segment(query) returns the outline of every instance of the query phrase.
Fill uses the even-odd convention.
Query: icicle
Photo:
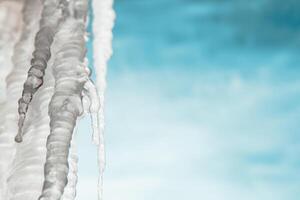
[[[86,0],[76,0],[73,2],[74,10],[73,15],[70,15],[62,25],[56,36],[57,43],[60,44],[55,53],[55,59],[53,67],[53,74],[55,78],[55,90],[49,105],[50,127],[50,134],[47,140],[47,154],[45,166],[45,179],[41,196],[38,198],[41,200],[60,200],[67,182],[67,177],[69,169],[68,163],[69,149],[75,125],[78,118],[83,112],[82,97],[83,88],[88,79],[88,74],[84,61],[86,52],[85,45],[85,18],[87,10],[87,4]]]
[[[92,141],[95,145],[99,145],[99,133],[98,114],[100,106],[100,101],[99,101],[97,92],[96,88],[90,79],[85,83],[84,88],[84,95],[88,97],[88,102],[89,100],[88,106],[89,107],[84,109],[89,111],[87,112],[90,114],[92,126],[93,135],[92,137]]]
[[[0,22],[1,26],[0,30],[1,34],[0,39],[0,61],[1,67],[0,74],[1,84],[0,93],[5,93],[6,100],[3,103],[1,98],[0,109],[0,150],[1,154],[0,159],[0,200],[7,200],[9,195],[9,189],[7,180],[12,166],[14,157],[16,150],[14,139],[17,129],[16,120],[18,116],[16,103],[22,90],[20,89],[25,79],[24,75],[28,69],[19,66],[18,62],[26,61],[27,53],[24,49],[31,49],[30,43],[34,35],[35,27],[29,23],[32,17],[37,19],[38,7],[32,7],[37,9],[29,15],[26,14],[31,4],[29,0],[23,7],[23,2],[4,1],[0,1],[1,6],[0,13]],[[2,88],[6,79],[6,89]],[[13,33],[17,29],[19,33]],[[5,80],[3,75],[7,75]]]
[[[29,105],[32,100],[33,96],[43,83],[43,79],[46,67],[49,60],[51,56],[50,49],[55,35],[60,23],[62,22],[64,18],[67,13],[67,0],[43,0],[43,7],[42,16],[40,22],[40,29],[36,35],[35,40],[35,49],[33,53],[33,57],[31,61],[31,66],[29,70],[27,79],[24,84],[23,88],[22,97],[18,100],[19,108],[18,106],[19,119],[18,126],[19,128],[18,133],[15,138],[15,141],[19,143],[22,142],[23,132],[22,131],[28,108]]]
[[[56,59],[53,68],[53,73],[56,81],[54,94],[49,105],[50,127],[50,134],[47,140],[47,157],[45,165],[45,179],[42,194],[40,197],[41,200],[59,200],[67,183],[68,165],[67,159],[68,157],[70,144],[77,118],[82,114],[82,108],[81,93],[84,85],[88,78],[88,75],[85,70],[82,61],[85,55],[84,42],[83,38],[84,32],[83,24],[70,18],[66,22],[61,30],[57,33],[57,37],[61,40],[62,45],[56,53]]]
[[[101,200],[103,195],[103,174],[105,166],[104,136],[104,96],[106,85],[106,71],[107,63],[112,53],[111,43],[112,37],[112,32],[113,24],[115,16],[114,12],[112,8],[113,0],[105,0],[101,1],[93,0],[94,16],[94,56],[94,64],[97,77],[97,88],[99,93],[100,105],[100,110],[98,116],[99,129],[99,133],[98,158],[99,171],[98,190],[98,196],[99,200]]]
[[[99,134],[96,138],[99,140],[98,145],[98,161],[99,169],[98,192],[98,196],[99,200],[101,200],[103,195],[103,173],[105,166],[104,136],[104,97],[106,85],[106,73],[107,63],[112,54],[112,49],[111,45],[112,37],[112,29],[114,24],[115,14],[112,7],[113,5],[113,0],[93,0],[94,20],[93,33],[94,31],[94,65],[96,73],[98,94],[100,101],[100,109],[98,114],[98,118]]]
[[[88,105],[83,109],[88,110],[88,111],[90,115],[91,119],[93,133],[92,140],[93,143],[99,147],[97,149],[99,170],[98,185],[99,188],[98,193],[99,199],[102,199],[103,193],[102,184],[103,186],[103,176],[105,160],[104,149],[104,141],[103,134],[100,134],[99,121],[99,119],[98,114],[99,116],[100,103],[97,92],[96,88],[90,79],[89,81],[87,81],[84,87],[84,97],[87,97],[86,101],[88,101]]]
[[[33,199],[48,200],[71,200],[75,198],[76,175],[77,171],[73,132],[77,120],[82,113],[82,106],[90,115],[93,128],[92,140],[97,147],[99,171],[98,190],[98,199],[103,197],[102,186],[105,163],[104,140],[104,100],[106,68],[107,63],[112,53],[111,45],[114,14],[112,7],[113,0],[94,0],[93,7],[95,11],[94,22],[94,50],[95,70],[97,77],[96,87],[89,77],[90,73],[84,60],[86,51],[85,46],[85,31],[87,8],[87,0],[26,0],[24,14],[24,29],[20,41],[14,51],[14,68],[12,72],[7,78],[8,101],[4,104],[2,112],[4,124],[0,126],[0,131],[6,134],[1,134],[0,147],[4,156],[0,164],[1,171],[0,180],[7,180],[7,172],[9,176],[8,184],[0,184],[0,197],[5,199],[18,199],[29,200]],[[29,165],[37,168],[30,168],[31,172],[22,174],[23,162],[27,162],[36,157],[35,163]],[[15,141],[20,142],[24,139],[23,143],[15,144],[13,137],[17,134]],[[11,166],[12,160],[14,165],[11,171],[6,172]],[[21,92],[22,96],[19,100],[19,108],[16,104]],[[9,144],[14,151],[7,152]],[[33,173],[38,173],[41,179],[37,180],[37,176]],[[19,181],[26,179],[30,182]],[[37,151],[31,151],[36,147]],[[33,179],[26,177],[36,177]],[[26,137],[22,138],[25,133]],[[52,94],[51,102],[49,103]]]
[[[103,176],[105,160],[104,151],[104,143],[103,134],[100,134],[99,121],[99,117],[100,103],[97,92],[96,88],[90,79],[89,81],[87,81],[84,87],[85,91],[84,92],[85,96],[88,97],[88,102],[89,102],[88,106],[89,107],[84,110],[88,109],[91,119],[93,133],[92,140],[93,144],[97,145],[98,146],[97,151],[98,156],[99,174],[98,182],[99,188],[99,198],[101,199],[103,191],[102,189],[103,181]]]

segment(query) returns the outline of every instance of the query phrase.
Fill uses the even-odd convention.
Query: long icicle
[[[33,45],[31,46],[36,28],[34,24],[30,23],[33,18],[37,18],[39,13],[38,4],[31,4],[35,1],[26,0],[26,4],[19,2],[1,2],[2,7],[4,3],[15,4],[13,10],[8,10],[10,18],[16,17],[19,13],[22,23],[20,23],[21,33],[13,49],[13,53],[12,57],[6,57],[6,59],[12,61],[12,67],[10,72],[6,78],[6,102],[0,105],[0,150],[1,154],[0,159],[0,199],[8,200],[9,190],[7,181],[9,174],[9,172],[12,166],[13,160],[16,150],[16,146],[14,140],[14,136],[17,130],[17,125],[16,121],[18,116],[16,103],[19,95],[22,90],[20,88],[24,82],[27,69],[18,64],[27,60],[28,54],[25,50],[31,49]],[[6,32],[1,31],[2,36]],[[5,57],[6,53],[0,55]],[[1,23],[2,26],[5,26],[5,23]],[[9,27],[4,27],[2,28],[6,29]],[[8,52],[4,48],[3,51]],[[11,23],[9,20],[7,23]],[[14,24],[10,24],[11,27]],[[7,67],[4,64],[3,67]],[[20,6],[18,9],[17,5]]]
[[[56,36],[57,42],[61,44],[55,55],[55,62],[53,66],[53,72],[55,79],[55,91],[49,106],[50,126],[50,134],[47,140],[47,155],[45,167],[45,180],[40,200],[60,200],[67,182],[67,176],[69,169],[68,164],[69,148],[77,118],[83,113],[82,100],[82,96],[83,88],[88,79],[89,72],[86,69],[84,63],[85,51],[85,18],[87,10],[87,5],[85,0],[79,0],[74,2],[74,13],[68,18],[59,31]]]
[[[94,36],[94,65],[96,73],[97,81],[96,85],[97,85],[98,94],[100,101],[100,109],[98,113],[97,120],[95,120],[95,115],[92,115],[92,121],[97,121],[97,124],[92,127],[98,127],[98,131],[94,130],[94,134],[93,138],[94,142],[98,147],[98,164],[99,168],[98,189],[98,199],[101,200],[103,196],[103,174],[105,167],[105,160],[104,137],[104,97],[106,85],[106,70],[108,61],[112,54],[112,48],[111,44],[112,40],[112,29],[114,25],[115,13],[113,9],[113,0],[93,0],[94,22],[93,28]]]
[[[35,49],[33,53],[33,57],[31,61],[31,66],[29,70],[27,79],[24,84],[23,89],[22,96],[18,102],[19,106],[18,108],[19,118],[18,127],[19,127],[17,136],[15,137],[15,141],[19,143],[22,142],[23,133],[22,130],[29,104],[32,100],[34,93],[40,88],[43,83],[43,78],[47,64],[49,60],[51,55],[50,50],[55,34],[56,33],[60,23],[63,21],[63,15],[67,15],[67,0],[43,0],[43,7],[42,14],[40,22],[40,29],[36,35],[35,40]]]

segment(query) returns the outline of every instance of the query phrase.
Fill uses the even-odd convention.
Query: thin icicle
[[[98,115],[98,120],[99,135],[94,137],[99,140],[98,145],[98,161],[99,169],[98,192],[98,196],[99,200],[101,200],[103,195],[103,174],[105,166],[105,161],[104,138],[104,97],[106,85],[106,73],[107,63],[112,54],[112,49],[111,45],[112,37],[112,29],[114,24],[115,14],[112,7],[113,5],[113,0],[93,0],[94,20],[93,33],[94,31],[94,65],[96,73],[97,79],[97,84],[98,94],[100,101],[100,109]]]
[[[103,186],[103,176],[105,160],[104,151],[104,143],[103,134],[100,134],[99,121],[99,117],[100,103],[97,92],[96,88],[90,79],[89,81],[87,81],[84,87],[84,96],[89,98],[85,100],[88,101],[88,108],[84,108],[87,109],[89,113],[91,118],[92,128],[93,133],[92,140],[93,144],[97,145],[98,147],[97,149],[99,170],[98,185],[99,191],[98,189],[99,199],[102,199],[103,193],[102,184]]]
[[[88,108],[84,108],[89,111],[87,112],[90,114],[92,126],[93,135],[92,137],[92,141],[95,145],[99,145],[99,129],[98,118],[98,114],[100,107],[100,103],[95,85],[93,84],[91,80],[89,80],[85,83],[84,88],[84,94],[87,98],[88,96]]]
[[[43,9],[41,18],[40,23],[40,28],[36,35],[35,40],[35,49],[33,53],[33,57],[31,61],[31,66],[28,72],[28,75],[23,87],[22,95],[18,102],[19,106],[18,108],[19,118],[18,126],[19,128],[18,133],[15,138],[15,141],[19,143],[23,141],[23,126],[25,121],[28,108],[31,101],[36,91],[40,88],[43,83],[43,79],[45,72],[46,67],[47,69],[47,64],[51,56],[50,52],[52,43],[55,35],[59,27],[59,25],[63,20],[67,12],[66,8],[67,6],[67,0],[43,0]]]

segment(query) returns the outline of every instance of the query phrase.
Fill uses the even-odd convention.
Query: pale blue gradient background
[[[104,191],[106,200],[300,200],[300,57],[300,1],[294,0],[116,0],[115,7],[117,18],[114,33],[114,54],[109,64],[106,106],[106,134],[107,164]],[[88,118],[80,124],[78,135],[80,142],[78,149],[80,155],[78,200],[96,199],[97,170],[95,149],[91,144],[91,131]]]

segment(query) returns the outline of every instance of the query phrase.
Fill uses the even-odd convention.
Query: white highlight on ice
[[[99,125],[95,125],[95,115],[92,115],[93,127],[96,128],[98,126],[99,132],[94,130],[94,133],[98,133],[93,138],[99,141],[94,141],[98,146],[98,162],[99,168],[98,191],[98,199],[101,200],[103,195],[103,174],[105,166],[105,160],[104,137],[104,97],[106,86],[106,77],[107,63],[110,58],[112,54],[112,29],[114,25],[115,13],[113,9],[113,0],[93,0],[94,20],[93,30],[94,32],[94,65],[97,79],[96,83],[99,97],[100,101],[100,109],[98,115],[98,124]]]
[[[93,30],[94,34],[94,65],[96,73],[97,78],[96,86],[97,84],[98,93],[100,101],[100,109],[98,115],[99,131],[99,135],[92,137],[98,140],[98,142],[94,141],[98,146],[98,163],[99,167],[98,190],[98,199],[101,200],[103,195],[103,174],[105,166],[104,136],[104,97],[106,85],[106,75],[107,63],[112,54],[112,29],[114,25],[115,13],[113,9],[113,0],[93,0],[94,20]],[[96,116],[92,115],[93,125],[96,120]],[[92,127],[96,128],[97,124]],[[94,129],[94,133],[98,133]]]

